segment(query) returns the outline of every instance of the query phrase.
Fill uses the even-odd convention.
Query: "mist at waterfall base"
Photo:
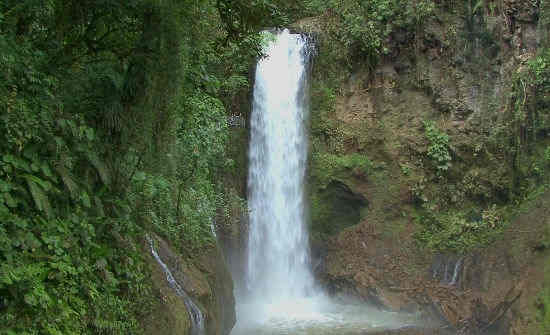
[[[376,330],[402,327],[416,322],[414,317],[387,312],[356,302],[330,299],[315,283],[310,264],[308,232],[305,222],[305,177],[307,158],[307,123],[308,118],[307,93],[307,71],[309,59],[308,40],[303,36],[285,30],[277,32],[265,50],[267,57],[258,62],[256,70],[252,113],[250,122],[251,130],[248,183],[249,229],[246,270],[244,288],[236,291],[237,307],[237,323],[231,335],[252,334],[358,334]]]

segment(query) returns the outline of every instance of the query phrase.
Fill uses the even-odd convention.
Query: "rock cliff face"
[[[233,283],[222,254],[216,246],[212,246],[191,259],[183,257],[180,253],[173,249],[162,239],[156,236],[153,242],[159,256],[168,267],[174,278],[199,308],[204,316],[205,322],[205,335],[228,335],[235,322],[235,315],[233,291]],[[168,283],[162,269],[149,252],[146,257],[151,269],[153,285],[153,291],[157,299],[152,309],[148,319],[143,321],[146,334],[154,335],[159,334],[191,334],[191,323],[187,309],[182,299]],[[144,245],[144,252],[150,251],[149,247]]]
[[[437,7],[431,18],[415,31],[393,31],[386,39],[387,52],[374,68],[364,63],[339,58],[337,48],[344,48],[330,32],[331,14],[298,22],[295,29],[315,34],[318,41],[318,56],[313,67],[310,176],[311,226],[317,274],[333,293],[347,292],[390,310],[421,310],[432,317],[446,320],[451,328],[467,332],[492,331],[498,334],[536,334],[540,328],[537,307],[544,280],[544,268],[549,259],[547,243],[548,217],[550,195],[540,185],[547,183],[543,173],[537,177],[533,166],[540,166],[542,152],[548,145],[548,127],[524,124],[522,120],[546,124],[548,111],[538,105],[526,79],[530,65],[549,36],[539,21],[542,7],[537,2],[516,0],[499,2],[499,7],[487,7],[475,26],[468,26],[468,12]]]
[[[328,240],[324,266],[318,273],[333,292],[343,292],[362,297],[367,301],[389,310],[404,311],[423,310],[428,316],[444,319],[455,328],[472,330],[490,328],[498,334],[524,334],[537,333],[534,310],[544,277],[544,265],[548,258],[548,252],[537,251],[536,247],[540,239],[539,233],[548,223],[546,218],[550,209],[547,194],[535,204],[530,213],[522,214],[511,224],[512,228],[503,233],[500,240],[488,248],[462,256],[455,283],[434,274],[434,265],[446,256],[438,256],[417,248],[413,236],[414,225],[410,224],[402,231],[389,234],[365,221],[342,232]]]

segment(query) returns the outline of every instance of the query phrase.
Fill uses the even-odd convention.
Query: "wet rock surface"
[[[235,324],[235,307],[232,280],[224,260],[223,256],[217,247],[213,246],[203,251],[192,260],[184,257],[158,236],[152,235],[153,243],[159,256],[168,267],[176,281],[200,309],[205,318],[205,330],[207,335],[228,335]],[[146,334],[154,335],[159,334],[190,334],[191,325],[186,307],[182,300],[167,283],[166,278],[160,267],[148,253],[146,257],[151,267],[154,287],[153,288],[158,300],[151,313],[151,320],[144,322],[146,326]]]
[[[536,232],[544,229],[546,221],[534,218],[550,216],[550,205],[543,205],[533,212],[517,218],[513,226],[521,226],[529,233],[519,236],[512,227],[503,235],[502,240],[482,252],[462,257],[460,277],[454,283],[451,275],[434,275],[434,268],[441,268],[445,257],[440,255],[426,255],[414,245],[411,233],[404,232],[396,236],[386,236],[365,222],[346,230],[330,240],[326,246],[326,254],[318,273],[328,288],[334,293],[339,292],[362,297],[364,301],[374,304],[384,309],[395,311],[422,311],[428,319],[443,320],[462,334],[473,334],[489,331],[496,334],[525,334],[535,321],[527,312],[533,305],[542,284],[545,254],[536,251],[537,237]],[[409,334],[424,333],[415,329],[402,329],[403,334]],[[450,264],[457,264],[455,255]],[[510,245],[516,246],[510,251]]]

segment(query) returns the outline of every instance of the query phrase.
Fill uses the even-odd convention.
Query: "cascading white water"
[[[291,34],[286,30],[277,34],[266,50],[267,57],[257,63],[254,91],[253,109],[251,119],[251,136],[249,156],[248,197],[250,212],[250,225],[248,251],[247,284],[250,295],[272,302],[300,298],[310,294],[313,287],[313,279],[310,268],[308,237],[304,221],[304,181],[307,153],[307,141],[305,122],[307,115],[307,101],[305,94],[307,55],[307,42],[301,35]]]

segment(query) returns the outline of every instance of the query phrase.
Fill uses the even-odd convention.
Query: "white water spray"
[[[304,181],[307,153],[307,139],[304,122],[307,118],[307,101],[304,93],[307,59],[306,41],[301,35],[291,34],[286,30],[277,34],[275,39],[266,50],[267,58],[261,60],[257,65],[254,90],[253,112],[251,118],[251,138],[249,156],[249,173],[248,180],[249,188],[250,226],[248,251],[247,286],[252,299],[258,298],[271,303],[275,303],[303,298],[312,293],[313,279],[310,268],[308,236],[304,221]]]

